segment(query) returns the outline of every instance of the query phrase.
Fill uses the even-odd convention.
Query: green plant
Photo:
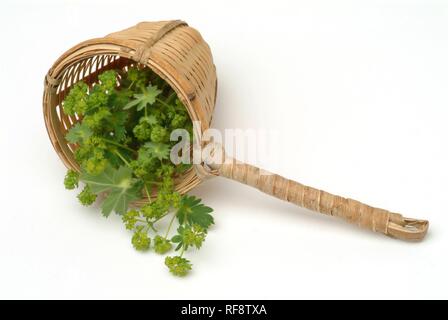
[[[179,255],[165,258],[165,263],[171,273],[178,276],[185,276],[191,269],[191,262],[182,256],[191,247],[200,248],[207,234],[207,230],[215,222],[210,214],[213,210],[201,203],[201,199],[186,195],[182,196],[174,190],[174,179],[188,169],[191,165],[185,164],[174,165],[170,159],[170,151],[177,141],[170,141],[170,133],[176,129],[186,129],[192,139],[192,123],[184,106],[170,86],[148,68],[131,67],[127,70],[111,70],[103,72],[98,76],[99,81],[90,88],[85,82],[78,82],[70,90],[63,103],[63,110],[67,115],[80,117],[80,121],[67,132],[65,139],[76,147],[74,156],[80,167],[80,173],[69,169],[64,180],[65,187],[70,190],[78,187],[80,181],[85,185],[78,195],[79,201],[84,205],[92,205],[96,200],[98,195],[102,194],[101,212],[106,218],[113,212],[121,215],[125,227],[133,232],[131,243],[137,251],[146,251],[153,247],[156,253],[165,254],[175,245]],[[139,208],[129,209],[129,205],[135,200],[142,199],[146,195],[148,202]],[[166,230],[159,231],[159,222],[164,219],[169,220]],[[177,232],[173,237],[170,233],[177,219]]]

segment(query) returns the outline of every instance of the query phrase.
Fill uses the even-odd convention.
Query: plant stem
[[[106,138],[103,138],[104,141],[110,144],[120,147],[133,153],[137,153],[136,151],[124,145],[114,141],[110,140]]]
[[[162,183],[157,181],[147,180],[145,181],[148,183],[157,185],[161,185]]]
[[[165,214],[153,221],[153,223],[155,223],[159,221],[168,215],[170,213],[167,213]]]
[[[162,100],[158,98],[156,98],[156,101],[160,103],[166,107],[170,107],[167,103]]]
[[[122,155],[118,150],[115,150],[114,153],[126,164],[129,168],[130,164],[129,163]]]
[[[173,214],[173,216],[169,224],[167,231],[165,235],[165,240],[167,239],[168,235],[173,223],[176,216],[176,214]]]
[[[148,199],[148,203],[151,203],[151,197],[149,192],[148,187],[146,183],[144,183],[144,186],[146,194]]]
[[[156,233],[158,232],[157,229],[156,230],[153,224],[155,223],[151,222],[147,222],[149,227]]]
[[[182,257],[185,251],[185,247],[183,246],[182,245],[181,254],[180,252],[180,257]]]
[[[167,104],[172,103],[174,98],[176,97],[176,93],[174,91],[166,100],[166,102]]]

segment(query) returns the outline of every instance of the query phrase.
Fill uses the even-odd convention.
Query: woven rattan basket
[[[89,84],[97,82],[98,74],[108,69],[123,68],[139,63],[147,66],[164,79],[176,92],[186,107],[192,120],[201,122],[201,131],[209,128],[214,109],[217,89],[217,78],[210,48],[198,32],[182,21],[143,22],[124,30],[110,34],[104,37],[85,41],[65,52],[53,65],[46,76],[43,103],[44,118],[49,136],[54,147],[60,158],[68,168],[79,170],[73,154],[75,146],[68,144],[64,137],[66,133],[79,119],[65,115],[62,111],[61,104],[72,85],[81,80]],[[405,218],[402,215],[366,205],[354,200],[333,195],[324,191],[312,188],[274,174],[267,174],[256,167],[227,158],[223,164],[207,163],[198,164],[176,181],[176,190],[182,193],[187,192],[197,185],[204,177],[218,175],[252,186],[268,194],[309,209],[329,215],[340,217],[360,226],[398,238],[408,240],[420,240],[425,236],[428,226],[428,221]],[[197,137],[201,137],[201,132],[195,132]]]

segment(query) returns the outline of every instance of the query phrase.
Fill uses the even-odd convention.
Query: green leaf
[[[109,99],[109,104],[110,106],[115,108],[122,109],[128,103],[131,98],[134,92],[130,90],[125,88],[121,88],[120,90],[115,90],[111,95]]]
[[[206,229],[212,224],[214,224],[214,219],[210,214],[213,210],[212,208],[205,206],[201,203],[201,199],[197,198],[194,196],[183,195],[180,206],[177,212],[177,217],[181,225],[185,223],[193,224],[197,224]]]
[[[160,90],[155,86],[149,85],[147,88],[143,89],[143,93],[139,94],[133,94],[134,100],[130,101],[124,108],[126,110],[136,106],[137,107],[137,111],[140,111],[145,108],[148,104],[151,105],[155,103],[157,95],[158,96],[161,92],[162,94],[162,90]]]
[[[167,159],[169,158],[170,152],[170,148],[168,144],[149,142],[144,145],[145,150],[144,148],[146,154],[148,158],[156,158],[160,160]]]
[[[102,192],[109,191],[110,189],[115,187],[115,183],[114,176],[116,174],[116,170],[109,166],[99,175],[93,175],[83,172],[80,177],[80,180],[87,184],[91,187],[91,191],[97,194]]]
[[[207,232],[203,227],[196,223],[188,225],[180,225],[177,230],[178,234],[171,239],[172,243],[178,243],[176,250],[179,248],[183,248],[183,250],[187,250],[190,246],[194,246],[198,249],[200,249],[205,239]]]
[[[92,192],[97,193],[108,192],[108,194],[102,205],[102,211],[103,215],[108,216],[113,211],[122,215],[126,213],[128,206],[130,202],[141,198],[141,192],[142,186],[141,182],[137,182],[132,177],[132,171],[130,168],[122,166],[118,170],[108,166],[100,175],[91,175],[87,173],[82,173],[80,179],[90,187]]]
[[[191,213],[189,216],[190,223],[194,223],[197,224],[206,229],[212,224],[214,223],[214,221],[213,217],[209,213],[213,212],[213,209],[209,207],[202,204],[198,206]]]
[[[113,211],[121,215],[125,214],[128,208],[130,202],[141,198],[141,193],[140,193],[142,186],[141,184],[136,184],[128,189],[124,188],[118,189],[111,191],[107,197],[104,201],[102,205],[102,214],[107,217]]]
[[[127,110],[137,105],[142,101],[137,97],[140,95],[135,94],[134,97],[137,98],[133,100],[126,104],[123,109],[126,110]]]
[[[113,138],[118,141],[123,141],[126,137],[126,130],[125,125],[128,118],[128,113],[126,112],[115,112],[114,114],[113,112],[111,119],[111,123],[113,130]]]
[[[145,122],[150,125],[154,125],[158,123],[158,122],[157,118],[153,115],[150,115],[146,117],[142,117],[140,120],[141,122]]]
[[[71,128],[70,129],[67,133],[65,137],[68,142],[74,144],[80,143],[84,141],[90,137],[93,133],[91,129],[86,125],[83,122],[82,124],[78,123],[76,125]]]

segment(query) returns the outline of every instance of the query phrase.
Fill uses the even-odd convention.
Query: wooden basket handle
[[[216,175],[222,176],[256,188],[265,193],[305,208],[325,214],[342,218],[349,222],[376,232],[379,232],[398,239],[419,241],[423,239],[427,232],[429,222],[425,220],[420,220],[403,217],[401,214],[390,212],[386,210],[369,206],[358,201],[334,195],[325,191],[313,188],[283,177],[279,175],[270,173],[252,165],[247,164],[230,157],[224,155],[223,149],[220,157],[226,160],[219,163],[215,163],[209,159],[205,159],[205,165],[214,171]]]

